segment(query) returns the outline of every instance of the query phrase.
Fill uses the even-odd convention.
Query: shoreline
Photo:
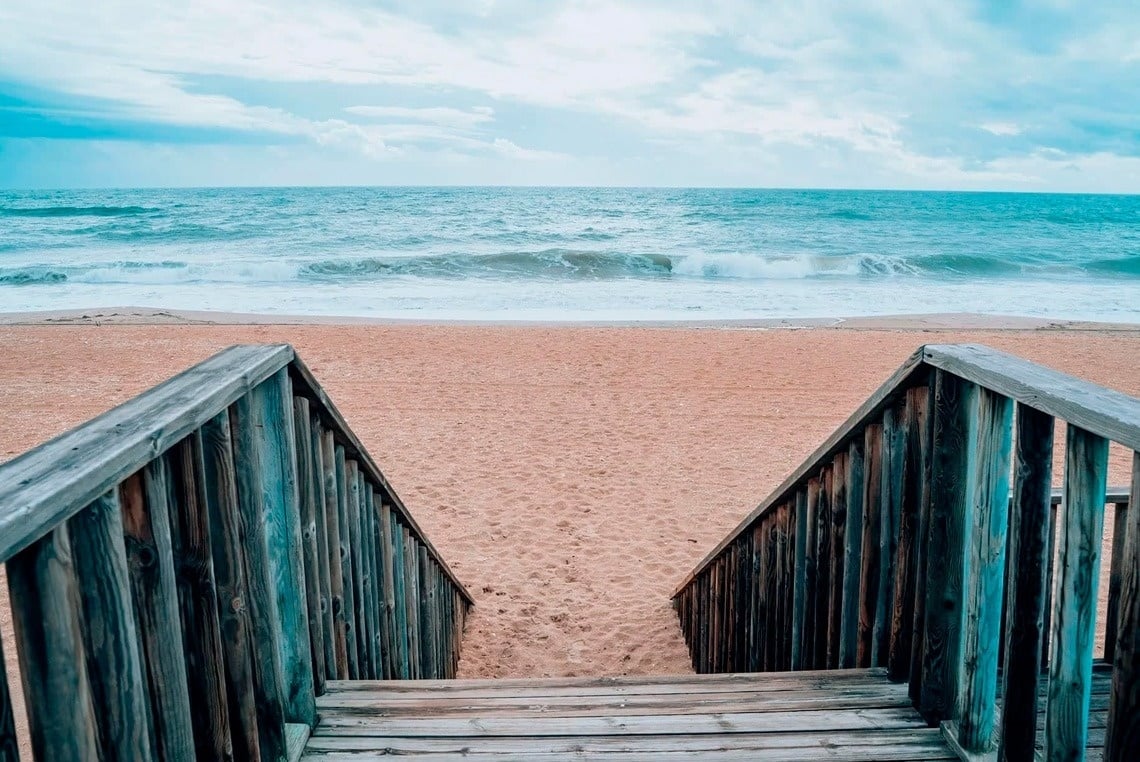
[[[307,315],[170,309],[134,306],[113,306],[46,311],[0,312],[0,326],[129,326],[133,325],[262,326],[480,326],[500,327],[645,328],[736,330],[762,330],[961,331],[966,330],[1140,332],[1140,323],[1104,322],[976,313],[926,313],[836,317],[711,319],[539,320],[500,320],[368,317],[345,315]]]

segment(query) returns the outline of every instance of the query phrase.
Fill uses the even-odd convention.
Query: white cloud
[[[1021,126],[1011,122],[989,122],[978,125],[979,128],[995,136],[1013,136],[1020,135],[1024,131]]]
[[[346,107],[345,111],[354,115],[370,118],[402,120],[416,122],[423,122],[451,127],[466,128],[493,121],[493,108],[480,106],[467,110],[445,107],[427,107],[415,108],[395,106],[370,106],[358,105]]]

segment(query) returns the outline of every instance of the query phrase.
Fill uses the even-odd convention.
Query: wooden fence
[[[289,346],[235,346],[85,424],[0,467],[0,561],[6,563],[24,697],[34,755],[43,760],[282,759],[299,748],[316,718],[315,700],[329,680],[439,678],[454,676],[465,615],[472,599],[445,564],[313,376]],[[18,758],[7,680],[0,672],[0,761]]]
[[[1140,401],[979,345],[923,346],[800,467],[697,566],[673,594],[695,669],[708,672],[886,667],[891,680],[907,681],[915,706],[967,754],[996,752],[1003,760],[1033,760],[1039,708],[1045,709],[1045,759],[1081,759],[1087,744],[1105,504],[1115,504],[1104,657],[1113,669],[1105,759],[1130,760],[1140,747],[1140,510],[1129,510],[1130,491],[1106,489],[1109,441],[1133,451],[1131,503],[1140,493]],[[1055,419],[1067,422],[1062,493],[1051,491]]]

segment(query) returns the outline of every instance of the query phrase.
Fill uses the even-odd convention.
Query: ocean
[[[1140,196],[794,190],[586,188],[374,188],[163,189],[0,192],[0,312],[134,305],[175,309],[419,319],[618,321],[798,318],[944,312],[963,312],[1140,323]]]

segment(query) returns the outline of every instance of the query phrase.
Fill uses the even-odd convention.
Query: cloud
[[[1020,126],[1010,122],[989,122],[978,125],[979,128],[995,136],[1014,136],[1019,135],[1025,130]]]
[[[467,128],[493,121],[493,109],[485,106],[477,106],[468,110],[446,107],[425,107],[417,108],[394,106],[366,106],[358,105],[346,107],[345,111],[351,114],[368,118],[387,119],[416,122],[422,122],[457,128]]]

